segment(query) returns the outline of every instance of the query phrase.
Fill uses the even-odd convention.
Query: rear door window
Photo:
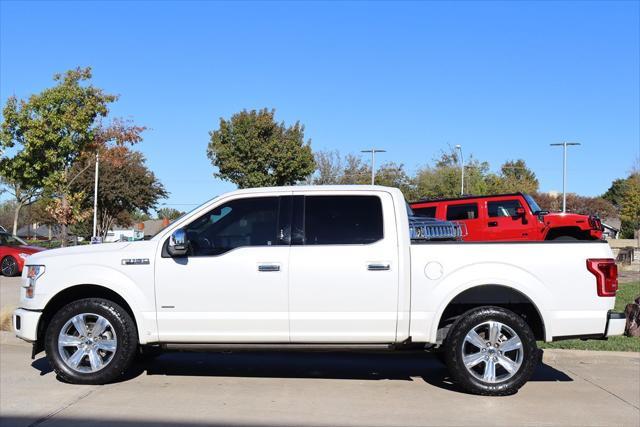
[[[380,198],[376,196],[348,196],[306,196],[304,203],[304,244],[309,245],[365,244],[373,243],[383,238],[383,223],[382,206]]]
[[[436,216],[436,207],[434,206],[432,207],[428,207],[414,208],[413,211],[414,211],[415,215],[428,217],[433,218],[437,217]]]
[[[448,205],[447,210],[447,220],[470,220],[478,218],[478,207],[477,203],[470,203],[466,204]]]

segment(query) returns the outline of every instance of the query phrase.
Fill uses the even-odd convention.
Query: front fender
[[[50,283],[57,283],[54,289],[47,289],[48,298],[44,305],[49,303],[54,297],[69,288],[82,285],[94,285],[104,287],[116,293],[130,306],[138,328],[139,339],[142,344],[158,340],[155,310],[155,302],[153,298],[153,289],[145,291],[132,278],[120,271],[103,265],[89,264],[82,264],[81,266],[71,267],[64,271],[63,277],[51,277]],[[149,291],[151,296],[149,299]]]
[[[445,310],[454,298],[463,292],[472,288],[485,285],[495,285],[504,286],[518,291],[530,300],[538,311],[543,322],[546,340],[550,340],[553,335],[550,329],[552,323],[548,313],[552,295],[541,280],[529,272],[512,264],[495,262],[487,262],[468,265],[455,270],[441,280],[432,290],[432,300],[441,302],[435,307],[434,321],[428,333],[431,342],[435,342],[439,323]]]

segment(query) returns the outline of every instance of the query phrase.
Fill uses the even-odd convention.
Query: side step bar
[[[305,344],[275,343],[259,344],[236,344],[232,343],[218,344],[194,343],[162,343],[161,348],[168,350],[205,351],[282,351],[325,351],[348,350],[359,350],[363,351],[370,350],[374,351],[389,350],[396,348],[394,344],[315,344],[317,343]]]

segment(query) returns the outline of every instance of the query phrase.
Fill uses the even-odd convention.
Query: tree
[[[415,180],[416,192],[418,198],[431,198],[454,197],[460,196],[461,180],[461,173],[458,155],[454,148],[450,147],[448,151],[442,151],[439,158],[434,159],[434,166],[428,165],[418,170]],[[486,178],[490,165],[486,162],[480,162],[471,155],[465,165],[464,188],[465,194],[472,194],[479,195],[488,193],[488,187]]]
[[[414,182],[408,175],[404,169],[404,165],[392,162],[388,162],[380,166],[381,167],[376,171],[375,180],[375,184],[380,185],[398,188],[403,192],[405,199],[411,201],[417,199],[417,194]]]
[[[286,127],[284,122],[277,123],[274,118],[275,110],[270,111],[265,108],[261,110],[242,111],[233,115],[230,120],[220,119],[219,129],[210,132],[210,141],[206,154],[217,171],[213,176],[236,183],[239,188],[270,186],[292,185],[308,177],[316,169],[309,141],[304,142],[304,126],[297,122],[292,126]]]
[[[173,221],[185,213],[173,208],[165,207],[166,208],[161,208],[157,210],[157,218],[160,219],[168,219],[169,221]]]
[[[585,215],[596,215],[602,218],[610,217],[616,213],[615,207],[608,201],[600,197],[591,197],[581,196],[574,193],[568,193],[566,200],[567,211]],[[562,197],[559,195],[554,195],[547,193],[532,193],[533,197],[542,210],[553,212],[559,212],[562,208]]]
[[[529,193],[534,193],[538,191],[539,186],[539,182],[534,172],[528,168],[523,159],[506,161],[501,167],[498,175],[490,174],[486,177],[489,193],[497,194],[502,193],[514,193],[518,192]]]
[[[316,185],[324,185],[339,184],[344,171],[343,161],[338,151],[322,151],[314,153],[314,157],[316,166],[316,174],[310,178],[310,183]]]
[[[99,126],[96,119],[107,116],[108,106],[118,98],[114,95],[107,94],[87,82],[92,78],[91,68],[78,68],[53,76],[56,85],[30,97],[27,101],[19,101],[14,97],[9,98],[3,112],[4,117],[0,140],[0,150],[4,151],[10,148],[15,154],[11,157],[3,156],[0,162],[0,175],[13,186],[19,186],[22,192],[47,190],[51,200],[50,212],[61,225],[63,244],[66,244],[67,226],[82,218],[82,214],[76,205],[82,201],[83,194],[72,194],[70,190],[75,177],[70,176],[71,168],[84,151],[95,139]],[[18,199],[17,209],[18,211],[23,204]]]
[[[620,205],[620,217],[622,225],[621,234],[621,238],[634,238],[634,233],[638,230],[640,230],[640,173],[633,173],[627,180],[625,187],[624,197]]]
[[[122,146],[102,148],[99,171],[98,212],[97,234],[104,237],[109,229],[114,225],[129,226],[134,222],[133,213],[139,211],[147,213],[156,207],[159,200],[168,196],[167,191],[145,164],[145,159],[141,152],[134,151]],[[70,172],[78,177],[72,185],[73,192],[77,194],[90,192],[93,188],[94,182],[94,174],[78,173],[86,166],[81,162],[77,162]],[[91,200],[87,199],[82,206],[84,211],[91,212],[92,205]]]

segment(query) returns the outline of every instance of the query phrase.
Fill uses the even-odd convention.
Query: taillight
[[[603,297],[615,297],[618,286],[618,282],[617,278],[618,274],[617,270],[617,266],[614,259],[587,259],[587,269],[596,277],[597,291],[598,296]]]

